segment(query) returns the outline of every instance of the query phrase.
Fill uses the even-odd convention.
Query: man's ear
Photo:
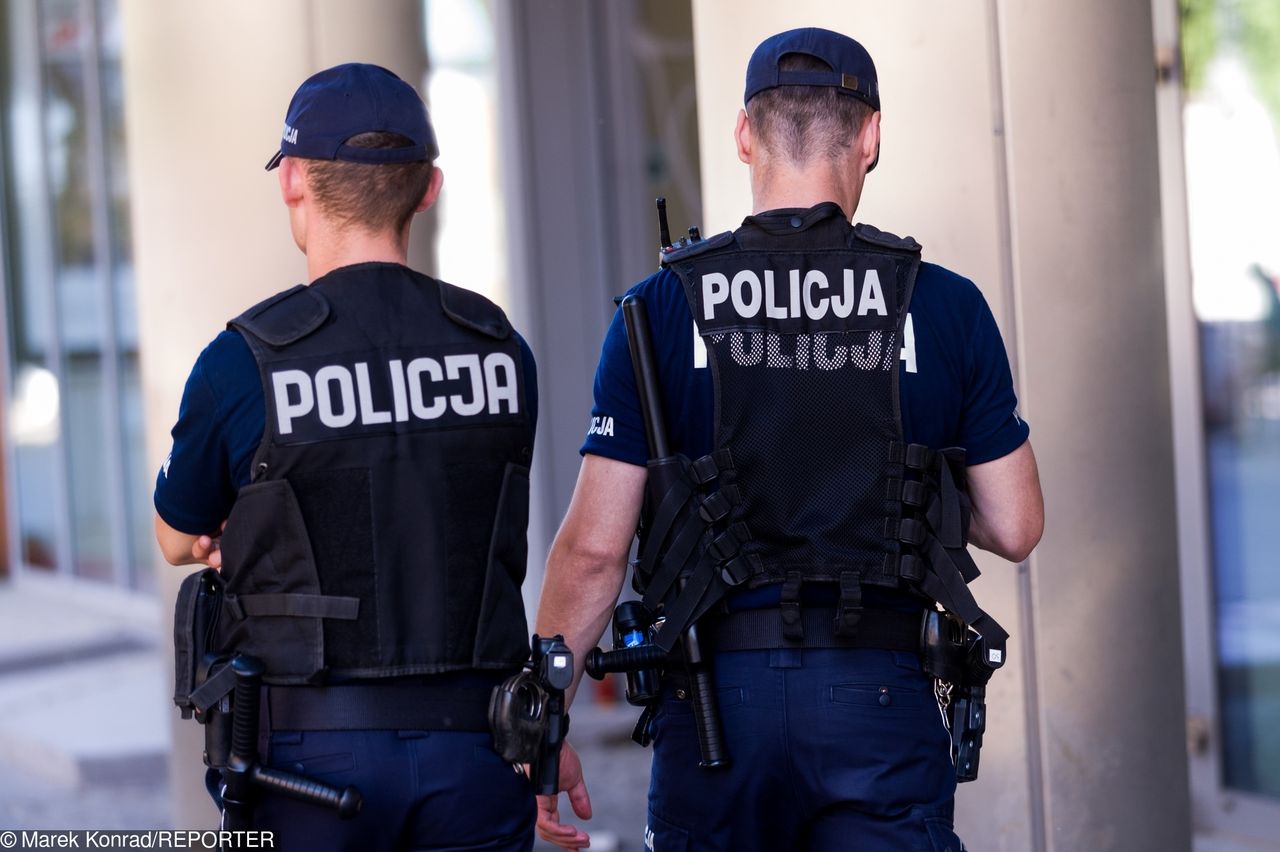
[[[278,170],[278,174],[282,198],[286,206],[292,208],[297,207],[302,201],[305,196],[305,179],[304,168],[296,158],[286,156],[282,159]]]
[[[443,173],[441,169],[433,166],[431,176],[422,198],[416,207],[414,212],[423,212],[432,206],[437,200],[443,185]]]
[[[753,139],[749,116],[745,109],[740,109],[737,118],[734,133],[738,157],[744,163],[750,165],[752,161],[753,149]]]
[[[881,140],[880,135],[880,126],[881,112],[875,111],[867,120],[860,137],[861,149],[860,154],[867,167],[868,172],[875,168],[879,158]]]

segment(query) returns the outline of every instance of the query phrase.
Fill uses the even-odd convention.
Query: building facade
[[[1004,334],[1044,480],[1049,525],[1040,548],[1021,566],[984,558],[978,593],[1014,634],[1013,663],[993,684],[982,779],[960,793],[960,834],[979,849],[1156,849],[1249,847],[1280,831],[1280,545],[1270,534],[1280,507],[1280,59],[1280,13],[1266,0],[1167,0],[1033,4],[986,0],[954,4],[736,0],[731,9],[717,0],[388,0],[374,14],[342,0],[290,0],[265,4],[156,4],[140,0],[8,0],[0,24],[0,283],[3,287],[3,556],[10,583],[44,574],[131,590],[167,609],[179,578],[152,550],[150,494],[189,365],[229,316],[304,276],[265,162],[292,88],[311,71],[350,59],[380,62],[424,87],[440,137],[446,196],[413,245],[415,263],[504,302],[538,354],[542,401],[527,599],[536,600],[540,563],[572,491],[589,408],[592,369],[615,296],[654,267],[653,196],[668,197],[674,225],[699,224],[704,234],[732,228],[749,209],[747,178],[730,137],[748,53],[763,36],[793,26],[820,25],[854,34],[876,57],[883,95],[883,155],[857,218],[921,240],[929,258],[971,277],[985,293]],[[177,823],[208,821],[194,766],[195,730],[175,729]]]

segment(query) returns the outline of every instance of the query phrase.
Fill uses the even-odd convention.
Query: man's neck
[[[808,208],[824,202],[834,202],[841,208],[847,219],[851,219],[858,205],[862,188],[862,180],[857,174],[841,172],[830,161],[820,160],[807,167],[797,169],[788,163],[776,162],[764,168],[753,169],[751,178],[754,215],[770,210],[792,208]]]
[[[328,227],[321,233],[308,234],[306,255],[309,280],[313,282],[336,269],[361,263],[380,262],[407,265],[407,229],[403,235],[388,231],[372,233],[356,228],[348,227],[340,229]]]

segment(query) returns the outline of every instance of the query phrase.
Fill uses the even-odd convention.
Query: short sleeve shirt
[[[907,318],[899,370],[902,420],[905,440],[937,448],[964,447],[969,466],[995,460],[1017,449],[1029,436],[1029,426],[1019,415],[1007,355],[996,322],[982,294],[972,282],[935,264],[921,263]],[[662,269],[627,292],[644,298],[654,337],[670,439],[675,450],[694,459],[714,449],[714,401],[712,380],[681,282],[673,272]],[[594,402],[587,436],[580,451],[634,464],[645,465],[648,452],[621,312],[617,312],[608,330],[594,381]]]

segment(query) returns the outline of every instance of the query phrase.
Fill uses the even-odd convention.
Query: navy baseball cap
[[[747,67],[744,104],[761,91],[782,86],[807,86],[834,87],[839,92],[862,100],[878,112],[881,108],[875,67],[870,55],[862,45],[847,36],[821,28],[801,28],[779,33],[763,41],[753,53]],[[831,71],[779,71],[779,61],[788,54],[805,54],[821,60],[830,66]]]
[[[302,83],[290,102],[279,149],[266,164],[267,171],[276,168],[284,156],[378,164],[418,162],[435,159],[439,152],[425,104],[414,88],[387,69],[372,64],[348,63],[320,71]],[[410,140],[411,145],[397,148],[365,148],[349,146],[345,143],[353,137],[368,132],[395,133]]]

